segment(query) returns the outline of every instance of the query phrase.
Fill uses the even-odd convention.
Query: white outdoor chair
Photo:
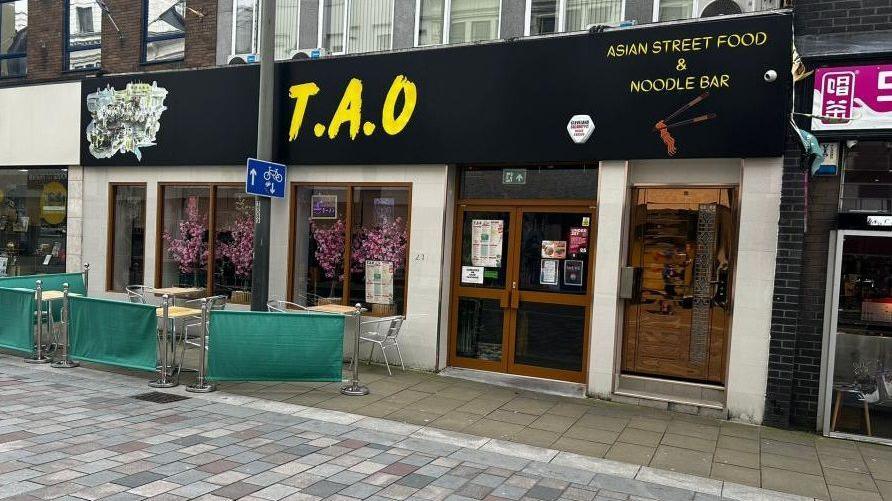
[[[183,342],[177,372],[181,370],[186,350],[188,346],[200,348],[200,344],[201,328],[202,324],[200,316],[195,317],[189,317],[184,321],[183,334]],[[228,296],[224,295],[217,295],[206,298],[202,298],[190,300],[183,303],[185,307],[200,309],[203,299],[207,299],[208,311],[220,311],[225,309],[228,301]],[[205,350],[209,349],[208,348],[209,337],[205,337]],[[198,333],[193,335],[189,333],[195,329],[198,329]],[[208,315],[208,323],[210,320],[210,315]],[[198,355],[203,357],[203,354]]]
[[[267,302],[267,307],[269,312],[283,312],[288,313],[296,311],[307,311],[307,307],[293,302],[279,299],[273,299]]]
[[[405,318],[402,316],[395,316],[391,317],[387,317],[361,322],[361,328],[360,343],[370,343],[372,344],[368,360],[369,365],[376,346],[380,347],[388,373],[391,377],[392,374],[386,352],[387,348],[395,348],[397,353],[402,370],[405,372],[405,368],[398,343],[398,336]]]
[[[147,299],[147,295],[151,292],[152,288],[144,285],[129,285],[125,287],[126,294],[128,294],[128,298],[131,303],[142,304],[149,304]]]

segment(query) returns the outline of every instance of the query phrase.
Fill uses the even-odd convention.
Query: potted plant
[[[205,241],[207,230],[207,215],[201,215],[198,209],[197,197],[188,197],[185,214],[185,218],[178,222],[178,237],[165,230],[162,237],[168,246],[168,252],[176,263],[179,271],[181,284],[185,284],[184,277],[191,278],[191,284],[194,288],[199,286],[200,275],[199,271],[206,264],[208,256],[208,249]]]
[[[238,304],[249,304],[251,300],[249,285],[253,264],[254,226],[253,208],[245,197],[236,203],[237,216],[230,226],[220,233],[228,235],[227,239],[221,239],[218,234],[217,246],[220,258],[228,262],[233,270],[237,288],[240,284],[241,290],[232,290],[231,302]]]
[[[342,301],[340,297],[335,297],[335,287],[343,278],[342,270],[343,265],[345,238],[345,225],[343,220],[337,219],[330,225],[323,225],[311,220],[310,227],[316,246],[314,256],[317,264],[322,271],[325,278],[330,281],[328,298],[320,298],[317,304],[338,304]]]
[[[394,274],[402,270],[405,264],[405,257],[408,245],[408,234],[402,219],[398,217],[392,220],[386,219],[375,227],[358,229],[352,239],[351,266],[351,273],[365,275],[366,261],[380,261],[392,263]],[[385,316],[394,314],[394,304],[372,304],[372,311],[374,315]]]

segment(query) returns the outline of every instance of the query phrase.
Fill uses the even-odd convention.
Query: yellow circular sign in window
[[[44,185],[40,199],[40,217],[49,224],[56,225],[60,224],[66,219],[67,209],[67,188],[59,182],[53,181]]]

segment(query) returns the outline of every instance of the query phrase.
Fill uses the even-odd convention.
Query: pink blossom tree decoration
[[[178,222],[179,235],[176,237],[166,230],[161,236],[168,246],[168,252],[177,264],[179,271],[184,274],[193,273],[193,279],[197,280],[196,271],[207,263],[208,251],[204,238],[207,231],[207,216],[200,214],[197,204],[197,197],[188,197],[185,214],[185,218]]]
[[[394,264],[394,272],[403,268],[408,244],[408,234],[401,217],[397,217],[393,220],[371,228],[360,228],[353,237],[351,268],[351,273],[365,273],[365,264],[367,260],[390,262]]]
[[[250,276],[253,265],[254,221],[253,208],[246,199],[239,199],[236,207],[238,215],[230,226],[225,230],[231,234],[231,242],[227,243],[218,240],[217,246],[221,257],[231,262],[235,269],[235,276],[246,280]]]
[[[322,270],[325,277],[332,281],[330,296],[334,294],[335,280],[342,280],[341,270],[343,265],[345,238],[345,225],[343,220],[337,218],[331,226],[318,224],[316,221],[310,220],[311,231],[316,244],[314,256],[318,265]]]

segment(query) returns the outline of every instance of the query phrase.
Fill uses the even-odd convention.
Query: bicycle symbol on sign
[[[277,183],[282,183],[283,179],[283,175],[279,171],[278,169],[270,166],[264,174],[265,186],[270,194],[275,194],[275,187]]]

